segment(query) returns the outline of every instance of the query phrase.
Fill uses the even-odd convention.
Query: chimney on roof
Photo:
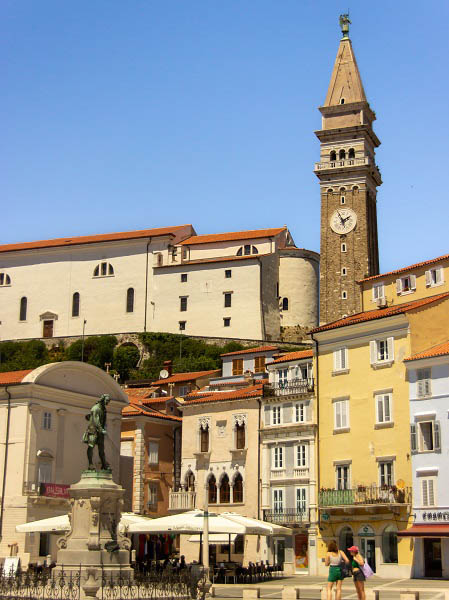
[[[255,384],[255,382],[254,373],[250,370],[246,370],[243,375],[246,385],[251,386]]]
[[[172,360],[168,360],[163,362],[163,368],[168,371],[169,377],[172,375],[173,364],[172,366]]]

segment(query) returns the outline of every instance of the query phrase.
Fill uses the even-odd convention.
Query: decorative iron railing
[[[333,489],[322,489],[319,493],[319,505],[323,507],[351,505],[395,504],[407,504],[411,503],[411,487],[398,488],[395,486],[368,486],[360,485],[354,488],[341,490]]]
[[[314,391],[314,378],[310,377],[311,378],[289,380],[284,382],[280,382],[273,384],[269,384],[265,385],[265,396],[275,395],[276,396],[301,395],[310,393]]]
[[[29,570],[25,572],[18,571],[14,572],[4,570],[0,571],[0,598],[6,600],[26,599],[27,600],[79,600],[81,588],[81,569],[74,571],[67,572],[63,569],[52,574],[49,569],[43,569],[41,573]]]

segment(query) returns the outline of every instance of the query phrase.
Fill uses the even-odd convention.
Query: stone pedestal
[[[83,471],[80,481],[69,488],[71,511],[69,515],[71,531],[58,540],[57,564],[55,571],[73,572],[78,571],[81,575],[81,586],[94,587],[94,580],[101,586],[102,574],[109,579],[116,574],[132,579],[133,571],[130,566],[129,558],[130,541],[118,531],[125,490],[113,481],[111,471]]]

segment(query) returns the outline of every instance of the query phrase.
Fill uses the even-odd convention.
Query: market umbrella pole
[[[209,488],[207,480],[206,481],[204,492],[204,514],[203,537],[203,565],[205,573],[206,578],[208,581],[210,580],[209,575],[209,526],[208,503],[208,488]]]
[[[229,538],[228,553],[228,561],[231,562],[231,534],[229,534]]]

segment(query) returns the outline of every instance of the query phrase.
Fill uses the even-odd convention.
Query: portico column
[[[133,512],[137,514],[143,514],[144,508],[144,480],[143,476],[145,457],[145,437],[144,433],[145,425],[141,422],[137,422],[136,425],[134,443],[134,462],[133,485]]]

